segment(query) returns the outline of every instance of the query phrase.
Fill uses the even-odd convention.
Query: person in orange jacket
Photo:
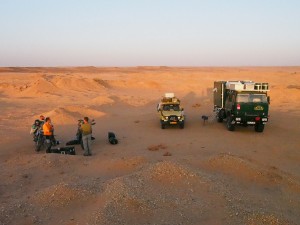
[[[51,121],[50,117],[46,117],[45,122],[43,125],[43,132],[44,136],[46,139],[47,147],[46,152],[49,153],[52,146],[52,145],[54,138],[53,132],[54,130],[52,123],[51,125]]]

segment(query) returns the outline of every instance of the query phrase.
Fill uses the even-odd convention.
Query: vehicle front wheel
[[[263,132],[264,128],[264,124],[256,124],[255,127],[255,131],[258,132]]]
[[[231,121],[233,121],[231,116],[228,116],[227,119],[226,126],[227,124],[227,129],[230,131],[234,131],[235,129],[235,125],[231,123],[233,122]]]
[[[184,122],[183,122],[179,124],[180,129],[184,129]]]
[[[161,123],[161,129],[165,129],[166,125],[164,124],[162,120],[160,121]]]

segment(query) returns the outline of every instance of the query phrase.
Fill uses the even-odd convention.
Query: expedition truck
[[[217,121],[222,123],[225,118],[226,122],[226,126],[229,131],[234,131],[236,125],[242,125],[246,126],[249,125],[254,126],[256,132],[263,132],[265,124],[268,122],[270,97],[268,95],[269,87],[268,83],[258,83],[251,81],[214,81],[214,111],[216,114]]]
[[[165,129],[167,125],[178,125],[182,130],[184,127],[184,119],[185,121],[184,113],[184,109],[181,107],[179,99],[175,97],[174,93],[165,93],[165,95],[161,100],[157,106],[157,109],[158,115],[160,119],[161,129]]]

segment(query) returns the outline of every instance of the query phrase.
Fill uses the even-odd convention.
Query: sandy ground
[[[20,225],[35,224],[60,224],[64,225],[87,224],[128,224],[132,225],[151,224],[203,224],[207,225],[234,224],[257,225],[264,224],[300,224],[300,130],[299,126],[300,112],[300,67],[248,68],[179,68],[157,67],[115,68],[0,68],[0,158],[0,224],[16,224]],[[251,80],[259,82],[269,82],[271,91],[270,120],[263,133],[255,133],[253,127],[239,127],[233,132],[227,131],[224,123],[217,123],[213,114],[212,89],[214,80]],[[87,116],[96,120],[94,128],[93,157],[84,157],[80,146],[76,146],[76,155],[47,154],[43,151],[36,153],[29,131],[32,123],[41,114],[51,117],[55,128],[56,138],[61,141],[61,146],[74,138],[77,126],[77,120]],[[157,116],[156,105],[165,92],[174,92],[184,105],[186,117],[186,125],[184,129],[173,127],[162,130]],[[108,131],[114,131],[119,141],[119,145],[110,145],[107,140]],[[209,120],[204,125],[201,115],[209,115]]]

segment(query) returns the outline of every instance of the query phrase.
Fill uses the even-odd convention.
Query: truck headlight
[[[238,121],[241,121],[241,118],[237,118],[234,120]]]

